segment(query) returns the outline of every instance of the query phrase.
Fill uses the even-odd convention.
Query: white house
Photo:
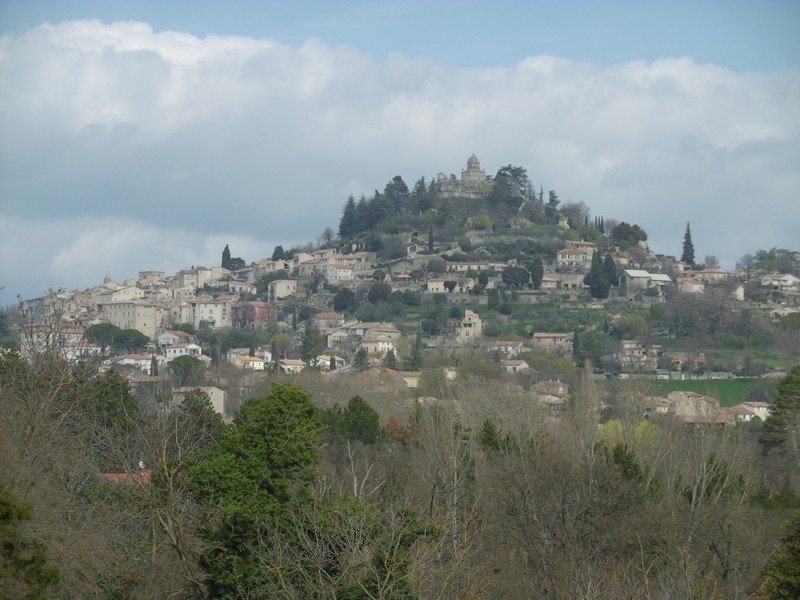
[[[200,357],[202,353],[202,349],[199,345],[192,343],[178,343],[166,347],[165,354],[167,360],[172,360],[175,358],[182,356],[189,356]]]

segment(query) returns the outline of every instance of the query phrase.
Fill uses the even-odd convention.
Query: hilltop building
[[[484,198],[491,192],[492,184],[491,180],[487,178],[485,170],[481,169],[480,161],[474,153],[468,158],[466,170],[461,170],[461,179],[456,179],[454,175],[448,176],[441,172],[437,174],[436,181],[437,198],[443,199],[450,198]]]

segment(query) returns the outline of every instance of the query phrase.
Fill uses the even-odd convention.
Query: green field
[[[648,387],[657,390],[661,396],[673,391],[691,391],[718,399],[723,407],[736,405],[747,400],[749,392],[762,381],[755,379],[732,379],[730,380],[687,380],[683,381],[673,380],[657,380],[648,382]]]

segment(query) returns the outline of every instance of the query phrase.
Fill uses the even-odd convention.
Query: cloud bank
[[[270,255],[273,246],[313,241],[326,226],[336,227],[347,195],[369,195],[399,173],[409,184],[440,171],[458,173],[474,150],[489,173],[508,163],[526,168],[534,185],[556,190],[563,201],[585,201],[595,215],[635,222],[647,231],[654,251],[679,255],[686,222],[691,222],[697,257],[713,253],[729,268],[741,254],[772,246],[798,248],[800,173],[800,71],[741,74],[681,57],[604,67],[547,56],[532,56],[512,65],[462,70],[428,58],[396,54],[381,62],[351,48],[314,39],[294,48],[270,40],[231,36],[199,38],[179,31],[154,32],[147,23],[75,21],[36,27],[20,37],[0,38],[0,279],[2,304],[56,287],[78,288],[98,283],[106,273],[120,281],[143,269],[173,270],[193,264],[216,264],[225,244],[249,262]]]

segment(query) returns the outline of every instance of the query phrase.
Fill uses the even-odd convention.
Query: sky
[[[441,172],[459,174],[474,151],[489,175],[508,164],[525,168],[534,186],[556,191],[563,202],[584,202],[595,216],[636,223],[646,230],[653,252],[680,256],[686,223],[690,223],[697,259],[713,254],[729,269],[744,254],[774,247],[800,250],[800,35],[800,2],[791,1],[477,1],[267,2],[246,1],[0,0],[0,308],[59,288],[80,289],[99,284],[106,275],[119,283],[143,270],[175,271],[195,265],[217,265],[225,245],[249,263],[270,256],[275,245],[289,247],[315,241],[327,226],[336,230],[347,196],[371,195],[398,174],[410,185]]]

